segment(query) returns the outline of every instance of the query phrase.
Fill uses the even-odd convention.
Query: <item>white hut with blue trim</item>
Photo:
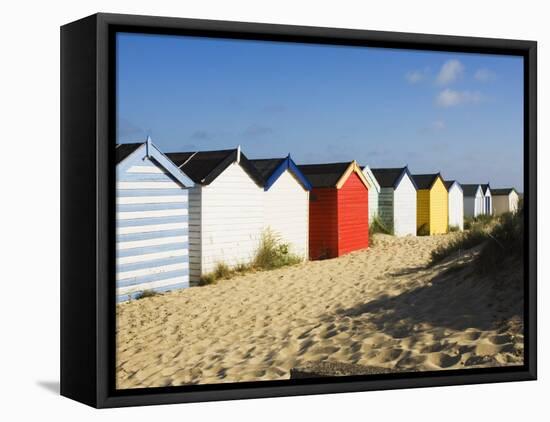
[[[195,182],[195,186],[190,190],[189,224],[190,234],[190,279],[192,283],[200,281],[201,276],[212,272],[218,264],[222,263],[231,267],[240,264],[249,263],[255,255],[264,226],[264,193],[263,180],[256,169],[239,148],[228,150],[189,152],[175,152],[166,154],[177,166]]]
[[[295,254],[307,259],[308,255],[309,235],[309,192],[311,188],[311,184],[288,154],[286,158],[266,159],[258,159],[250,160],[262,177],[264,184],[264,226],[270,229],[280,238],[281,242],[289,245],[291,253]]]
[[[159,292],[189,287],[188,218],[188,188],[193,187],[193,182],[148,140],[142,143],[120,144],[116,146],[116,290],[117,302],[134,298],[147,290]]]

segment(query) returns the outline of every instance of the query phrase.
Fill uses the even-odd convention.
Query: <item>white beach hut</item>
[[[461,232],[464,227],[464,196],[462,188],[460,184],[455,180],[450,181],[445,181],[445,185],[447,189],[448,193],[448,206],[449,214],[448,212],[449,222],[448,220],[449,227],[458,227]]]
[[[493,205],[492,198],[491,189],[489,184],[482,184],[481,186],[483,194],[484,200],[483,210],[483,214],[488,215],[492,215],[493,213]]]
[[[378,202],[381,188],[372,171],[368,165],[362,168],[363,173],[368,184],[369,208],[369,221],[371,221],[374,217],[378,215]]]
[[[282,242],[290,246],[290,252],[307,259],[308,255],[309,231],[308,221],[309,209],[309,192],[312,186],[288,154],[287,158],[265,159],[255,159],[250,161],[256,168],[262,177],[264,185],[264,227],[269,228],[279,237]]]
[[[464,198],[464,217],[476,217],[480,215],[484,214],[484,197],[481,185],[477,184],[461,184]]]
[[[116,297],[118,302],[134,298],[146,290],[164,291],[189,287],[188,216],[188,188],[193,186],[193,181],[181,171],[148,140],[144,143],[118,144],[116,149]]]
[[[176,165],[195,182],[195,187],[190,190],[189,218],[190,276],[191,282],[198,282],[201,276],[213,271],[219,262],[232,266],[249,262],[256,252],[264,225],[264,188],[261,176],[239,148],[228,150],[193,152],[178,152],[166,154]]]
[[[407,167],[400,168],[380,168],[371,170],[380,186],[380,193],[378,199],[378,207],[379,215],[384,224],[393,229],[394,234],[398,236],[411,235],[416,235],[417,227],[417,187]]]
[[[503,188],[501,189],[492,189],[491,192],[493,204],[493,208],[495,215],[500,215],[504,213],[510,212],[514,213],[517,212],[519,204],[519,195],[515,189],[516,188]]]

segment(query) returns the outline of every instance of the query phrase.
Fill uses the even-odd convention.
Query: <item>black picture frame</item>
[[[98,408],[329,393],[530,380],[536,379],[537,373],[537,275],[536,271],[537,249],[536,141],[537,137],[537,44],[533,41],[527,41],[296,26],[99,13],[61,27],[61,395]],[[117,31],[163,34],[199,35],[213,37],[379,47],[407,49],[516,55],[524,58],[524,166],[526,235],[525,260],[525,345],[524,366],[382,375],[294,380],[122,390],[114,390],[115,316],[114,273],[114,150],[116,130],[114,114],[116,101],[114,36]]]

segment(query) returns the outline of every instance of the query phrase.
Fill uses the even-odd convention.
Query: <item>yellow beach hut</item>
[[[442,234],[448,232],[448,192],[441,174],[428,174],[412,175],[417,187],[417,231],[419,235],[425,234],[427,235]]]

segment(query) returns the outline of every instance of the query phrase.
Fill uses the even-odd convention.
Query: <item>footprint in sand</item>
[[[403,351],[404,350],[396,348],[394,349],[387,349],[380,351],[380,352],[373,358],[369,360],[373,363],[385,363],[393,361],[397,359],[402,355]]]
[[[497,345],[501,345],[506,343],[510,343],[514,340],[512,336],[507,334],[503,334],[499,335],[495,335],[488,338],[488,340],[492,343]]]
[[[461,340],[470,341],[474,341],[478,340],[481,335],[481,332],[477,331],[467,331],[459,335],[460,339]]]
[[[461,356],[459,355],[454,356],[441,352],[436,352],[428,354],[428,361],[432,364],[439,367],[443,368],[447,368],[452,366],[456,364],[460,361]]]

